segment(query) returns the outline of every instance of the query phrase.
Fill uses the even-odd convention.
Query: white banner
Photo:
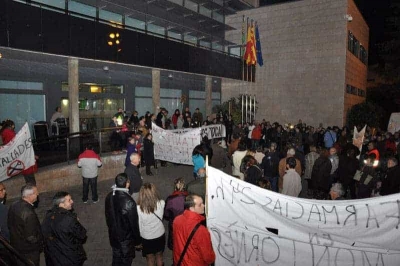
[[[207,136],[210,141],[210,139],[221,138],[226,137],[226,129],[224,125],[220,124],[216,124],[214,125],[202,126],[200,131],[201,137]],[[192,130],[196,130],[198,128],[183,128],[185,129],[180,129],[170,130],[170,132],[179,133],[183,133],[188,132]]]
[[[290,197],[257,187],[226,174],[212,167],[208,167],[208,210],[207,225],[210,231],[214,250],[217,256],[215,265],[221,266],[228,265],[295,265],[306,266],[327,265],[334,266],[353,265],[399,265],[400,257],[400,194],[360,200],[334,201],[310,200]]]
[[[154,145],[154,151],[155,159],[172,162],[176,163],[183,164],[193,165],[192,160],[192,154],[193,150],[196,146],[200,144],[200,128],[196,128],[188,131],[187,132],[177,133],[171,130],[165,130],[152,123],[152,130]]]
[[[11,177],[19,174],[25,169],[29,168],[35,164],[34,151],[32,146],[32,142],[28,124],[26,123],[16,135],[15,138],[6,145],[0,147],[0,182]]]

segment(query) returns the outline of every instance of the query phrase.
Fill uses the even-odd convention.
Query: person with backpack
[[[246,155],[243,159],[243,163],[245,166],[245,174],[244,181],[245,181],[254,185],[258,185],[258,181],[262,179],[263,179],[263,172],[261,168],[257,165],[257,162],[255,158],[251,155]]]

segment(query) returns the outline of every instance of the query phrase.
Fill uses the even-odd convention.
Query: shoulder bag
[[[198,223],[193,229],[190,235],[189,236],[187,241],[182,252],[179,260],[177,264],[177,266],[180,266],[184,257],[184,256],[187,251],[189,245],[195,233],[201,224],[202,223]]]

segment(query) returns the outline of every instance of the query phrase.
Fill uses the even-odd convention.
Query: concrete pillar
[[[208,116],[212,114],[212,77],[208,76],[206,76],[205,81],[205,100],[206,114],[204,115]],[[205,120],[205,117],[204,118]]]
[[[80,132],[79,123],[79,102],[78,104],[79,98],[79,62],[77,58],[68,58],[68,71],[69,101],[69,127],[70,133],[76,132]]]
[[[152,69],[152,91],[153,95],[152,99],[153,107],[153,113],[157,113],[158,111],[157,107],[161,106],[160,105],[160,70],[156,69]]]

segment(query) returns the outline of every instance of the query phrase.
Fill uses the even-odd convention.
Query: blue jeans
[[[82,199],[84,202],[88,200],[89,186],[90,185],[92,193],[92,199],[93,201],[97,201],[98,200],[97,187],[97,177],[93,178],[87,178],[83,177],[83,195]]]
[[[272,191],[278,192],[278,176],[274,177],[267,177],[268,181],[270,182]]]

